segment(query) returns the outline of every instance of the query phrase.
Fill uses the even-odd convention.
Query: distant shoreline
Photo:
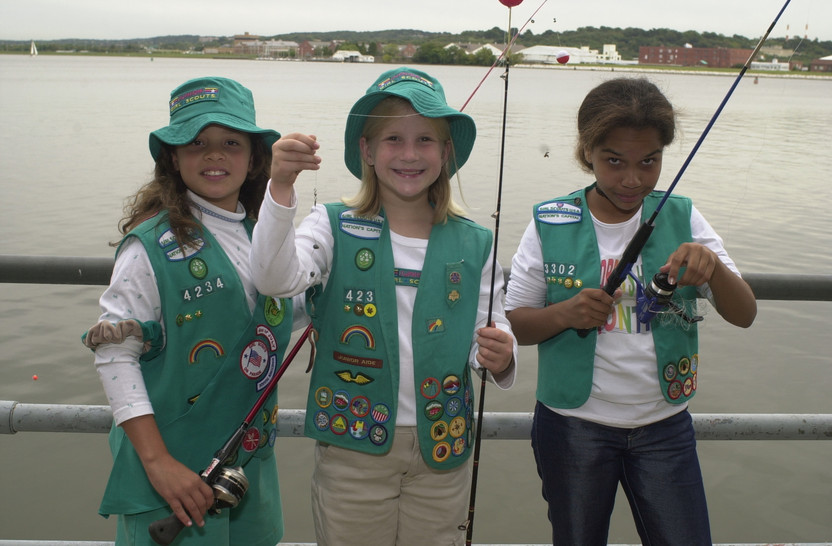
[[[518,69],[568,70],[652,73],[682,72],[695,75],[737,76],[739,69],[705,69],[697,67],[626,64],[578,64],[566,65],[519,63],[511,67]],[[94,52],[50,52],[38,54],[38,56],[60,57],[65,56],[146,58],[152,60],[156,58],[164,59],[171,58],[213,60],[263,60],[253,57],[231,56],[212,56],[188,54],[166,54],[155,55],[139,54],[114,54]],[[832,81],[832,72],[812,72],[794,71],[784,72],[753,70],[748,70],[745,75],[763,78],[785,78],[827,80]],[[27,52],[4,52],[0,51],[0,55],[30,56]],[[276,62],[322,62],[320,61],[302,61],[295,59],[269,59]],[[440,65],[444,66],[456,66],[454,65]]]

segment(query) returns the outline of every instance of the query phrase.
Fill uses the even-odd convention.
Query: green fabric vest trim
[[[591,186],[569,195],[534,205],[533,212],[543,251],[544,273],[547,284],[547,305],[571,298],[582,288],[600,288],[602,266],[591,216],[587,206],[586,193]],[[569,329],[538,345],[538,380],[536,398],[548,406],[567,409],[581,407],[591,394],[595,346],[599,331],[593,330],[584,339],[578,336],[577,330]],[[688,401],[694,396],[697,384],[698,352],[698,337],[696,324],[684,329],[657,319],[650,324],[657,355],[657,371],[663,395],[669,403],[678,404]],[[663,207],[663,213],[641,253],[644,270],[652,277],[682,242],[691,241],[690,219],[692,203],[689,198],[671,195]],[[664,194],[655,190],[643,200],[642,222],[646,222]],[[679,287],[676,291],[692,316],[691,302],[696,301],[695,287]],[[616,320],[631,321],[633,328],[644,328],[632,313],[618,306]],[[617,263],[606,265],[603,271],[604,279],[612,270]],[[633,271],[643,283],[642,273]]]
[[[307,309],[320,335],[315,365],[312,372],[306,417],[305,435],[320,441],[371,454],[387,453],[392,445],[397,410],[399,375],[399,355],[396,292],[397,285],[389,228],[383,217],[361,218],[342,204],[327,204],[327,210],[334,238],[332,270],[324,291],[319,284],[307,291]],[[399,278],[414,278],[412,290],[418,290],[414,306],[412,331],[418,431],[422,457],[429,466],[439,469],[454,468],[468,459],[472,435],[473,403],[468,357],[474,333],[482,272],[491,250],[492,232],[468,220],[450,217],[445,224],[433,225],[422,272],[399,270]]]
[[[201,236],[182,253],[170,231],[165,213],[144,222],[125,237],[137,237],[145,247],[155,274],[163,307],[162,316],[166,331],[163,350],[143,355],[141,362],[142,371],[157,422],[169,452],[178,460],[196,472],[201,472],[244,419],[280,365],[291,335],[293,321],[291,301],[258,296],[254,314],[249,311],[243,286],[230,260],[212,235],[203,227]],[[114,463],[100,509],[101,514],[125,514],[138,513],[166,506],[166,502],[149,483],[138,455],[121,428],[114,425],[109,436]],[[263,406],[261,414],[249,430],[238,453],[225,464],[244,466],[252,456],[265,459],[275,456],[272,449],[276,437],[277,395],[276,388]],[[248,221],[246,227],[250,236],[252,224]]]

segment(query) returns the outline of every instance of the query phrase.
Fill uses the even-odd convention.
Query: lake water
[[[298,185],[302,211],[317,201],[332,201],[358,188],[343,164],[343,129],[349,107],[387,66],[380,65],[211,60],[0,55],[0,254],[110,257],[124,200],[149,178],[153,166],[147,147],[148,133],[167,124],[168,92],[186,79],[209,74],[237,79],[254,92],[259,125],[284,132],[302,131],[318,135],[324,164],[318,174],[304,174]],[[761,273],[829,274],[832,264],[828,234],[832,228],[832,79],[746,78],[742,81],[675,190],[691,198],[720,234],[741,271]],[[730,327],[711,309],[702,327],[699,393],[690,405],[693,413],[832,413],[832,361],[828,337],[830,303],[761,301],[756,322],[748,331]],[[715,542],[818,542],[832,540],[832,444],[818,441],[702,441],[699,445]],[[104,434],[20,433],[0,438],[3,493],[0,503],[0,539],[113,540],[114,524],[96,514],[111,461]],[[500,262],[507,266],[530,216],[532,204],[591,183],[572,160],[575,110],[589,88],[623,71],[514,68],[510,72],[499,249]],[[26,403],[107,404],[88,351],[79,343],[79,335],[98,318],[99,287],[0,284],[0,399]],[[551,535],[528,441],[491,439],[482,444],[474,542],[545,543]],[[474,219],[492,228],[497,190],[504,83],[495,68],[464,110],[477,120],[479,136],[471,159],[461,171],[464,202]],[[679,138],[666,152],[660,189],[667,188],[736,76],[648,73],[679,109]],[[286,520],[286,541],[314,542],[309,505],[312,441],[285,437],[277,447]],[[486,411],[532,411],[536,376],[536,349],[523,347],[517,383],[511,391],[488,390]],[[460,108],[487,72],[481,67],[423,67],[442,81],[450,104]],[[279,393],[282,408],[303,408],[308,384],[302,363],[293,365],[280,382]],[[610,542],[638,542],[624,496],[618,496]]]

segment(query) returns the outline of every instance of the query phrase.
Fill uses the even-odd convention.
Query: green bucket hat
[[[451,138],[453,142],[456,158],[456,165],[449,164],[449,174],[453,175],[457,167],[462,167],[470,155],[476,136],[476,127],[472,118],[447,105],[443,89],[438,81],[424,72],[406,67],[400,67],[382,73],[372,86],[368,88],[364,96],[355,103],[350,112],[345,129],[345,163],[350,172],[358,178],[362,177],[362,165],[359,141],[362,135],[366,118],[377,104],[387,97],[394,96],[406,99],[418,113],[425,117],[434,118],[446,117],[449,121]]]
[[[163,143],[173,146],[185,145],[193,141],[204,128],[215,123],[242,132],[259,135],[268,147],[280,138],[280,134],[274,130],[258,128],[255,123],[255,109],[251,91],[234,80],[218,77],[204,77],[190,80],[177,87],[171,92],[169,125],[151,133],[149,137],[149,146],[152,157],[157,160]]]

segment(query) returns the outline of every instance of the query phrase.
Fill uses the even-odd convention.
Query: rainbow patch
[[[191,349],[189,356],[189,363],[193,364],[198,362],[200,354],[204,351],[208,351],[213,352],[215,357],[218,358],[225,354],[224,350],[221,344],[214,340],[207,339],[199,342]]]
[[[366,327],[357,325],[349,327],[341,334],[340,341],[343,344],[349,344],[352,337],[358,336],[364,340],[364,346],[369,349],[375,349],[375,344],[374,337]]]

